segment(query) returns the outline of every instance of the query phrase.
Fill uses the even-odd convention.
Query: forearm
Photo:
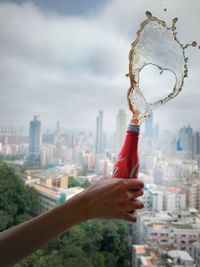
[[[85,219],[84,215],[83,206],[80,196],[76,198],[71,199],[64,204],[55,208],[50,211],[46,213],[36,217],[29,221],[19,225],[0,233],[0,266],[2,267],[11,266],[18,261],[27,256],[58,235],[68,229],[74,225],[79,223]]]
[[[135,215],[129,212],[143,207],[143,203],[135,199],[142,195],[143,183],[136,179],[126,179],[110,179],[98,180],[87,189],[77,195],[62,205],[50,211],[31,220],[0,233],[0,267],[9,267],[30,254],[55,237],[71,227],[87,219],[121,219],[134,222],[136,221]]]

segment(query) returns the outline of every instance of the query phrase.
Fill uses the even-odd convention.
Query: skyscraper
[[[40,154],[41,136],[41,123],[39,119],[39,116],[34,116],[33,120],[31,122],[30,120],[29,131],[29,164],[32,165],[36,165],[36,166],[40,165]]]
[[[120,109],[117,115],[116,120],[116,145],[117,153],[119,152],[123,143],[126,131],[126,115],[125,110]]]
[[[180,129],[179,134],[180,146],[183,151],[188,152],[192,152],[193,148],[193,130],[189,124],[186,128],[184,125],[184,127]]]
[[[146,120],[145,123],[145,137],[147,138],[151,138],[149,139],[153,138],[154,131],[153,130],[153,114],[152,112]]]
[[[193,138],[193,157],[197,156],[195,155],[200,155],[200,132],[195,132]]]
[[[99,110],[98,115],[96,121],[96,141],[95,150],[96,154],[101,154],[103,151],[103,111],[101,110]]]

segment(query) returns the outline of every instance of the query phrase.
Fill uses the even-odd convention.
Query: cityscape
[[[144,203],[144,208],[137,215],[137,222],[128,224],[130,242],[132,249],[132,267],[147,266],[193,266],[200,267],[200,155],[200,132],[187,125],[175,131],[160,129],[159,124],[155,124],[153,114],[151,114],[142,127],[140,135],[139,155],[140,161],[139,179],[145,183],[144,194],[141,199]],[[95,124],[96,128],[95,132],[76,131],[63,129],[59,121],[55,122],[55,130],[42,130],[42,122],[37,114],[30,119],[28,132],[22,126],[18,129],[12,126],[0,125],[0,158],[8,163],[23,167],[25,171],[19,175],[25,184],[37,190],[40,198],[40,206],[37,212],[39,214],[48,210],[64,202],[84,189],[84,184],[100,178],[112,176],[113,166],[124,140],[128,121],[125,110],[121,109],[116,115],[116,127],[114,133],[107,133],[104,129],[104,110],[98,110]],[[78,182],[78,186],[67,188],[71,176]]]
[[[87,220],[75,225],[15,264],[13,267],[161,267],[200,267],[200,130],[198,113],[200,113],[199,69],[200,55],[200,15],[200,1],[196,0],[191,1],[181,0],[172,1],[126,0],[45,1],[37,0],[0,0],[0,78],[1,84],[0,93],[0,228],[3,253],[0,248],[0,265],[2,256],[9,260],[28,244],[33,245],[33,239],[19,231],[20,238],[11,238],[5,253],[4,232],[26,222],[37,221],[39,214],[47,215],[68,205],[67,201],[89,187],[94,182],[102,178],[112,178],[113,168],[124,141],[130,118],[126,95],[136,81],[143,95],[151,97],[145,102],[152,107],[152,98],[165,100],[173,95],[177,86],[182,89],[177,97],[152,113],[140,126],[139,145],[139,166],[138,179],[144,182],[143,195],[138,198],[144,203],[144,208],[136,211],[137,222],[133,223],[122,220]],[[44,237],[46,229],[51,235],[50,223],[64,222],[55,215],[54,219],[36,229],[34,237],[39,239]],[[177,43],[167,43],[160,31],[166,22],[167,30],[173,31],[173,38]],[[133,79],[135,60],[144,61],[138,69],[139,80]],[[147,18],[152,22],[145,39],[141,31]],[[158,28],[158,32],[154,32],[153,18],[157,18],[161,23]],[[80,206],[76,206],[75,216],[81,212]],[[174,53],[178,43],[181,53]],[[90,201],[97,212],[98,208]],[[68,211],[69,218],[74,216]],[[141,53],[136,52],[137,45]],[[16,244],[14,250],[9,248]]]

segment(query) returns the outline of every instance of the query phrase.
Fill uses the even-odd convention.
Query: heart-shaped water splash
[[[172,88],[174,88],[176,84],[176,77],[173,72],[172,72],[167,69],[165,69],[161,70],[157,65],[149,64],[144,67],[143,67],[140,72],[139,79],[139,87],[143,97],[147,104],[153,105],[157,102],[164,98],[172,92]]]
[[[129,53],[129,71],[128,75],[130,79],[130,87],[127,94],[129,107],[133,114],[133,124],[139,124],[158,106],[165,103],[175,97],[181,90],[183,86],[185,77],[187,77],[188,71],[187,62],[188,60],[185,55],[185,49],[190,46],[197,46],[196,42],[185,45],[181,44],[177,37],[176,26],[177,18],[173,19],[172,27],[168,27],[165,22],[151,15],[150,11],[146,11],[147,19],[141,23],[140,29],[137,33],[137,39],[132,43],[132,47]],[[160,76],[158,76],[158,70]]]

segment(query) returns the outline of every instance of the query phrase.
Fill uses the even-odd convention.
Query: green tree
[[[68,186],[69,188],[72,187],[80,186],[80,184],[73,176],[69,176],[68,179]]]
[[[130,249],[127,240],[127,225],[125,222],[111,221],[90,221],[76,226],[75,226],[52,241],[45,247],[24,260],[14,267],[52,267],[50,266],[67,267],[130,267],[130,257],[131,259]]]
[[[85,180],[81,186],[82,187],[86,189],[92,184],[87,180]]]
[[[12,226],[22,222],[33,217],[33,212],[37,209],[39,202],[38,193],[33,189],[24,185],[24,184],[16,174],[14,168],[10,167],[5,163],[0,162],[0,218],[1,216],[0,225],[0,231],[4,230]]]
[[[44,251],[41,249],[38,250],[34,253],[28,257],[27,257],[21,261],[20,262],[20,263],[15,264],[14,267],[35,267],[39,265],[36,265],[40,262],[44,262]]]
[[[25,158],[21,155],[8,155],[0,154],[0,161],[12,161],[19,160]]]
[[[58,237],[45,246],[15,265],[15,267],[86,267],[130,267],[130,250],[128,242],[128,236],[127,223],[120,221],[98,221],[89,221],[75,226]],[[37,208],[38,202],[38,195],[34,190],[24,185],[24,184],[16,174],[14,168],[10,167],[4,163],[0,163],[0,229],[3,230],[17,224],[30,219],[33,215],[33,211]],[[71,180],[73,185],[74,179],[73,177]]]
[[[82,168],[79,173],[80,176],[86,176],[88,172],[88,168],[87,164],[84,164],[82,167]]]

